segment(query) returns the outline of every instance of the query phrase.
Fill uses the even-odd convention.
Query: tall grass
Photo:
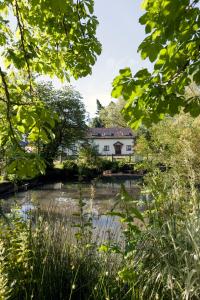
[[[0,267],[1,271],[0,280],[0,299],[84,299],[117,299],[119,296],[122,300],[128,291],[127,284],[118,278],[118,271],[121,267],[122,263],[121,258],[110,251],[101,251],[99,243],[96,239],[101,233],[94,235],[91,220],[84,215],[83,210],[84,203],[80,200],[80,210],[79,214],[75,216],[77,220],[75,224],[66,222],[65,218],[52,218],[46,213],[42,218],[41,213],[31,214],[29,218],[25,220],[14,210],[6,220],[1,219],[0,224]]]
[[[37,210],[24,220],[15,209],[9,216],[0,219],[0,299],[31,299],[94,300],[116,299],[125,300],[167,299],[195,300],[200,298],[200,213],[197,195],[191,201],[192,205],[186,204],[185,209],[183,204],[176,203],[175,199],[165,198],[146,203],[146,208],[142,213],[138,208],[138,202],[133,199],[122,186],[117,202],[120,208],[117,212],[117,204],[111,215],[119,217],[122,224],[122,238],[117,237],[108,229],[94,229],[91,217],[84,213],[84,203],[80,194],[79,205],[79,211],[73,217],[71,221],[58,211],[54,214],[50,211],[46,213]]]
[[[142,299],[200,299],[200,212],[195,212],[187,217],[187,219],[175,222],[168,221],[160,227],[156,226],[149,229],[144,233],[140,241],[140,249],[138,249],[135,261],[135,270],[138,275],[138,286],[140,290],[140,295]]]

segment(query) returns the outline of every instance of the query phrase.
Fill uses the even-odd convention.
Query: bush
[[[63,162],[63,168],[67,173],[67,175],[74,175],[78,174],[78,167],[77,163],[73,160],[67,160]]]
[[[101,165],[102,171],[109,170],[111,170],[113,166],[113,162],[110,160],[106,159],[102,159],[101,161]]]
[[[94,177],[101,173],[100,169],[95,166],[88,165],[87,163],[80,162],[78,166],[78,172],[80,176],[85,177],[89,179]]]
[[[120,171],[125,172],[129,171],[130,169],[130,164],[126,163],[128,162],[124,160],[118,162],[118,167]]]

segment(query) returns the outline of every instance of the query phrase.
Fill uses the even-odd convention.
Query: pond
[[[78,214],[82,208],[84,217],[90,216],[94,228],[100,228],[102,232],[111,229],[118,233],[120,225],[118,218],[106,214],[114,208],[117,202],[117,196],[120,191],[121,184],[124,185],[128,193],[132,195],[136,199],[138,199],[140,194],[139,182],[135,179],[115,180],[109,178],[102,180],[94,180],[89,183],[69,182],[58,182],[42,185],[36,188],[22,192],[19,192],[14,195],[9,196],[3,203],[3,210],[8,214],[13,206],[18,206],[20,209],[23,217],[26,217],[28,211],[38,208],[41,213],[50,215],[51,217],[56,219],[61,218],[65,218],[71,222],[77,219]],[[80,203],[80,198],[81,200],[81,206]]]

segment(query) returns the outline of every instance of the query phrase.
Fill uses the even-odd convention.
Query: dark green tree
[[[37,88],[38,98],[45,103],[47,107],[52,113],[51,115],[56,114],[56,119],[54,128],[52,130],[54,135],[54,139],[48,139],[51,141],[48,143],[43,145],[40,150],[42,153],[48,166],[52,166],[53,161],[60,151],[65,148],[70,148],[71,145],[84,137],[85,133],[87,127],[85,122],[86,114],[85,108],[80,93],[74,90],[72,86],[65,86],[63,89],[57,90],[53,87],[51,83],[40,83]]]
[[[105,127],[103,121],[101,119],[100,115],[101,111],[105,108],[103,106],[97,98],[96,102],[97,108],[96,115],[92,120],[90,124],[90,127],[99,128]]]
[[[104,107],[97,98],[96,102],[97,106],[97,110],[96,114],[99,115],[100,112],[103,108],[104,110]]]

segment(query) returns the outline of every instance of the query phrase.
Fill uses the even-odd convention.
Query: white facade
[[[128,155],[133,154],[134,143],[134,139],[132,138],[108,138],[104,137],[106,138],[96,139],[90,139],[89,142],[90,143],[94,146],[95,146],[98,151],[100,155],[106,156],[117,155]],[[119,147],[120,148],[116,149],[116,145],[117,147],[119,144]],[[121,148],[121,152],[120,149],[118,149]]]
[[[75,145],[71,145],[70,149],[63,149],[63,152],[68,155],[78,155],[79,150],[82,144],[86,143],[90,144],[95,147],[99,154],[103,156],[118,156],[123,155],[121,156],[130,155],[134,153],[135,134],[128,128],[90,128],[86,136],[85,141],[78,141]]]

